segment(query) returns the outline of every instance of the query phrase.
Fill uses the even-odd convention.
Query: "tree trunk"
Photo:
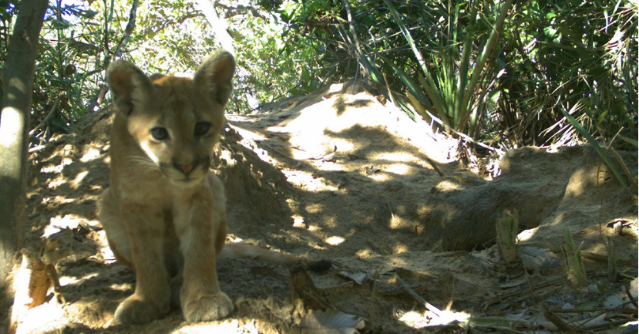
[[[235,52],[233,43],[233,39],[227,31],[228,23],[216,13],[213,2],[209,0],[193,0],[195,7],[203,13],[214,32],[216,40],[221,44],[222,48],[234,54]]]
[[[44,14],[48,4],[48,0],[22,0],[18,6],[18,15],[9,44],[4,70],[3,104],[0,116],[0,322],[8,318],[6,313],[12,300],[11,281],[10,276],[15,256],[22,242],[22,223],[25,206],[28,136],[32,89],[35,69],[35,49],[43,23]],[[0,331],[5,330],[0,326]]]

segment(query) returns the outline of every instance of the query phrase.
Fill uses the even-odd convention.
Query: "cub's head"
[[[115,107],[117,111],[113,136],[125,136],[130,140],[120,140],[137,146],[132,152],[120,153],[135,156],[135,151],[140,153],[131,163],[141,163],[159,168],[169,180],[175,183],[187,185],[197,182],[208,173],[211,152],[218,139],[224,123],[224,108],[230,96],[232,88],[232,79],[235,69],[234,57],[226,51],[218,51],[205,60],[196,71],[193,79],[172,76],[162,77],[148,77],[130,62],[124,61],[117,61],[111,64],[107,70],[107,81],[112,93]],[[120,154],[112,144],[112,156]]]

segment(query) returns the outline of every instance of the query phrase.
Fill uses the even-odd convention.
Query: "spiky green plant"
[[[518,255],[517,248],[518,222],[518,211],[515,209],[512,210],[506,209],[496,222],[497,243],[502,261],[506,263],[511,263],[515,261]]]
[[[614,161],[609,157],[607,153],[599,144],[590,134],[587,130],[582,127],[580,123],[571,116],[571,113],[573,113],[581,108],[581,104],[577,103],[579,104],[574,105],[570,112],[566,111],[565,107],[561,106],[561,110],[564,115],[569,122],[574,126],[595,150],[600,157],[606,165],[614,175],[618,181],[623,187],[627,187],[628,183],[626,179],[619,169],[620,169]],[[623,169],[624,166],[627,171],[627,166],[626,168],[624,164]],[[623,161],[620,162],[623,164]]]
[[[425,4],[420,10],[421,23],[426,26],[440,26],[444,29],[428,41],[417,41],[413,38],[410,30],[405,24],[402,16],[390,0],[383,0],[392,17],[399,28],[416,61],[416,72],[409,74],[379,52],[375,53],[385,65],[390,66],[405,86],[406,94],[411,107],[427,119],[439,119],[445,128],[450,128],[474,137],[477,133],[477,126],[481,116],[481,106],[486,99],[497,73],[493,67],[488,66],[496,47],[499,36],[503,29],[503,25],[513,1],[509,0],[495,3],[494,8],[483,8],[488,12],[492,11],[494,16],[479,15],[480,4],[476,2],[449,1],[447,6],[431,9]],[[472,31],[489,19],[493,20],[485,33]]]
[[[420,114],[448,129],[461,131],[481,140],[488,137],[506,147],[548,144],[552,142],[571,143],[583,137],[566,119],[560,109],[563,102],[567,109],[579,102],[586,106],[571,116],[599,142],[606,142],[615,135],[623,143],[636,144],[637,112],[637,0],[559,0],[514,2],[503,0],[497,2],[449,0],[382,0],[366,1],[344,0],[295,2],[299,7],[290,26],[306,36],[310,34],[321,56],[317,63],[321,68],[336,68],[342,79],[364,76],[374,82],[381,93],[412,115]],[[338,62],[333,67],[325,61]]]
[[[589,134],[600,139],[609,140],[621,132],[620,138],[630,143],[637,136],[637,0],[612,0],[596,1],[574,0],[551,0],[542,2],[530,1],[519,4],[515,13],[508,21],[503,40],[505,69],[507,73],[500,78],[499,86],[502,91],[498,112],[502,128],[509,129],[509,137],[519,144],[531,144],[536,145],[573,142],[582,135],[564,117],[561,107],[580,104],[584,106],[571,115]]]

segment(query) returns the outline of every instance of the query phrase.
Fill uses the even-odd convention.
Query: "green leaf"
[[[560,109],[566,118],[580,133],[588,142],[594,149],[610,170],[614,174],[616,178],[623,187],[628,187],[627,181],[619,171],[616,164],[612,161],[605,151],[588,132],[588,131],[581,126],[570,114],[582,107],[581,104],[577,102],[571,109],[570,113],[566,111],[565,107],[561,105]]]

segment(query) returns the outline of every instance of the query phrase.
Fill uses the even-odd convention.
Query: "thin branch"
[[[351,10],[350,6],[347,0],[343,0],[343,1],[347,14],[348,23],[351,34],[358,54],[358,58],[360,58],[363,64],[365,60],[363,58],[364,53],[360,45],[359,39],[357,35],[355,27],[353,22]],[[363,66],[364,76],[370,76],[368,73],[368,68],[365,66]]]
[[[122,56],[122,54],[128,43],[130,37],[135,27],[135,22],[137,14],[137,10],[139,2],[139,0],[134,0],[132,4],[129,16],[129,20],[125,29],[124,33],[116,50],[114,53],[114,58],[118,58]]]
[[[114,57],[121,57],[124,50],[135,27],[135,22],[139,0],[134,0],[131,8],[128,22],[123,35],[118,46],[113,54]],[[92,112],[98,104],[99,106],[108,90],[108,88],[105,83],[101,83],[98,91],[87,107],[88,112]],[[105,44],[104,49],[105,55],[104,64],[104,68],[108,67],[111,61],[111,56],[109,53],[109,48],[108,44]],[[108,43],[108,30],[105,30],[105,43]],[[105,23],[105,27],[108,27],[108,22],[113,17],[111,16]]]
[[[58,95],[50,111],[42,121],[28,133],[30,137],[37,133],[40,129],[41,128],[48,123],[51,119],[56,114],[58,105],[59,105],[60,99],[60,95]]]
[[[416,300],[422,304],[427,310],[438,316],[441,316],[442,311],[440,309],[429,303],[410,288],[406,282],[397,275],[395,275],[395,276],[400,284],[405,290],[407,292]]]

